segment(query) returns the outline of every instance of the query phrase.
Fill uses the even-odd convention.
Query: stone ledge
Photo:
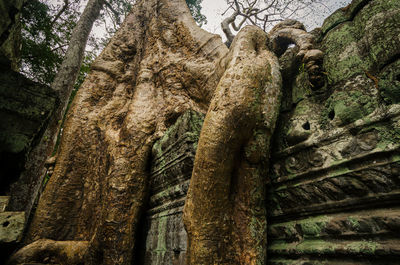
[[[3,243],[16,243],[20,241],[21,240],[24,228],[25,217],[25,213],[23,212],[2,212],[4,213],[0,213],[0,242]]]
[[[10,198],[9,196],[0,196],[0,213],[5,211],[5,210],[8,205]]]

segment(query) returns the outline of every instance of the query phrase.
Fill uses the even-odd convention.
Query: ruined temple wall
[[[140,249],[141,263],[148,265],[186,265],[187,235],[182,221],[183,208],[189,186],[196,150],[204,115],[193,111],[188,111],[181,116],[154,145],[152,150],[149,204],[144,219],[142,239],[142,244]]]
[[[319,46],[325,53],[323,64],[327,85],[316,91],[300,78],[285,89],[290,89],[292,98],[284,106],[295,106],[282,112],[275,140],[275,152],[272,157],[271,182],[268,200],[269,220],[268,264],[398,264],[400,247],[400,195],[400,122],[400,107],[399,103],[400,87],[399,76],[400,26],[400,1],[364,1],[356,0],[348,7],[337,11],[326,20],[319,34]],[[304,74],[300,65],[298,78]]]

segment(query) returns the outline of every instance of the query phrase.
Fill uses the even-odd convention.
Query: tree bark
[[[224,70],[223,64],[219,63],[228,50],[219,36],[208,33],[197,26],[183,0],[152,0],[138,2],[119,30],[99,57],[93,64],[91,72],[82,85],[75,98],[65,122],[64,130],[53,175],[41,197],[34,217],[28,232],[27,243],[43,238],[63,240],[89,241],[89,258],[85,261],[94,264],[129,264],[134,260],[133,251],[138,223],[147,194],[150,152],[153,142],[163,134],[179,115],[190,109],[205,113],[216,86]]]
[[[103,0],[89,0],[72,34],[70,42],[65,57],[51,86],[51,88],[57,92],[58,96],[58,103],[56,108],[50,119],[46,129],[39,143],[32,149],[25,166],[25,170],[21,175],[20,179],[24,182],[28,183],[32,183],[29,192],[18,187],[18,182],[10,188],[13,195],[10,203],[11,209],[20,211],[25,210],[26,214],[29,216],[33,204],[39,193],[46,170],[45,167],[45,160],[53,153],[61,123],[69,101],[70,96],[80,69],[83,58],[87,40],[94,22],[98,17],[103,4]],[[32,195],[30,201],[26,202],[25,200],[28,195]]]
[[[191,180],[184,211],[184,218],[189,240],[189,264],[264,264],[266,260],[266,215],[265,202],[269,143],[274,129],[280,104],[281,84],[278,60],[274,54],[267,50],[266,33],[254,26],[248,26],[241,30],[233,42],[227,58],[228,63],[227,68],[218,85],[205,119],[200,137]]]

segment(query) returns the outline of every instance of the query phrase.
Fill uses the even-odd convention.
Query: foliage
[[[206,17],[202,14],[201,15],[201,11],[202,7],[201,6],[202,0],[186,0],[186,2],[193,17],[200,27],[205,24],[207,23]]]
[[[45,3],[38,0],[30,0],[25,3],[22,10],[22,44],[21,57],[22,63],[21,72],[32,79],[45,84],[50,84],[54,77],[57,70],[61,63],[67,48],[72,31],[76,24],[76,17],[80,17],[76,8],[69,8],[63,12],[62,20],[56,19],[57,14],[51,5]]]
[[[135,1],[136,0],[109,0],[105,2],[103,10],[101,11],[99,19],[95,23],[97,27],[102,27],[104,30],[103,37],[96,37],[92,36],[89,40],[88,45],[97,53],[103,49],[114,34],[118,29],[126,16],[130,11]]]

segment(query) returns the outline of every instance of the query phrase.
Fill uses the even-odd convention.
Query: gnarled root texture
[[[269,144],[279,109],[281,80],[277,57],[266,48],[266,35],[260,28],[248,26],[241,30],[234,40],[227,58],[227,68],[217,87],[204,122],[196,155],[192,177],[184,211],[184,220],[189,239],[189,264],[259,264],[266,260],[266,211],[265,206],[266,168]]]
[[[306,32],[304,25],[298,21],[292,20],[286,20],[273,27],[271,31],[268,34],[270,41],[269,45],[271,50],[275,52],[279,56],[283,54],[290,44],[296,45],[299,49],[297,57],[301,62],[303,64],[309,75],[309,81],[314,91],[324,86],[325,82],[322,65],[323,61],[323,51],[314,48],[315,37],[313,34]]]
[[[27,262],[32,263],[45,263],[68,265],[83,264],[85,256],[87,255],[88,243],[87,241],[57,241],[45,239],[40,239],[28,245],[21,249],[13,255],[10,259],[7,264],[10,265],[15,265],[22,264]]]
[[[12,257],[11,263],[45,262],[51,259],[64,264],[130,264],[135,262],[134,248],[136,243],[138,225],[148,194],[150,151],[153,144],[177,118],[188,109],[207,113],[200,139],[184,215],[184,219],[189,237],[189,264],[263,264],[266,258],[266,235],[265,182],[270,140],[279,110],[281,80],[277,58],[267,47],[267,35],[257,27],[246,27],[236,37],[229,52],[218,36],[206,32],[197,26],[183,0],[148,0],[137,2],[121,28],[92,66],[92,70],[77,94],[67,118],[53,174],[41,197],[27,236],[26,246]]]

